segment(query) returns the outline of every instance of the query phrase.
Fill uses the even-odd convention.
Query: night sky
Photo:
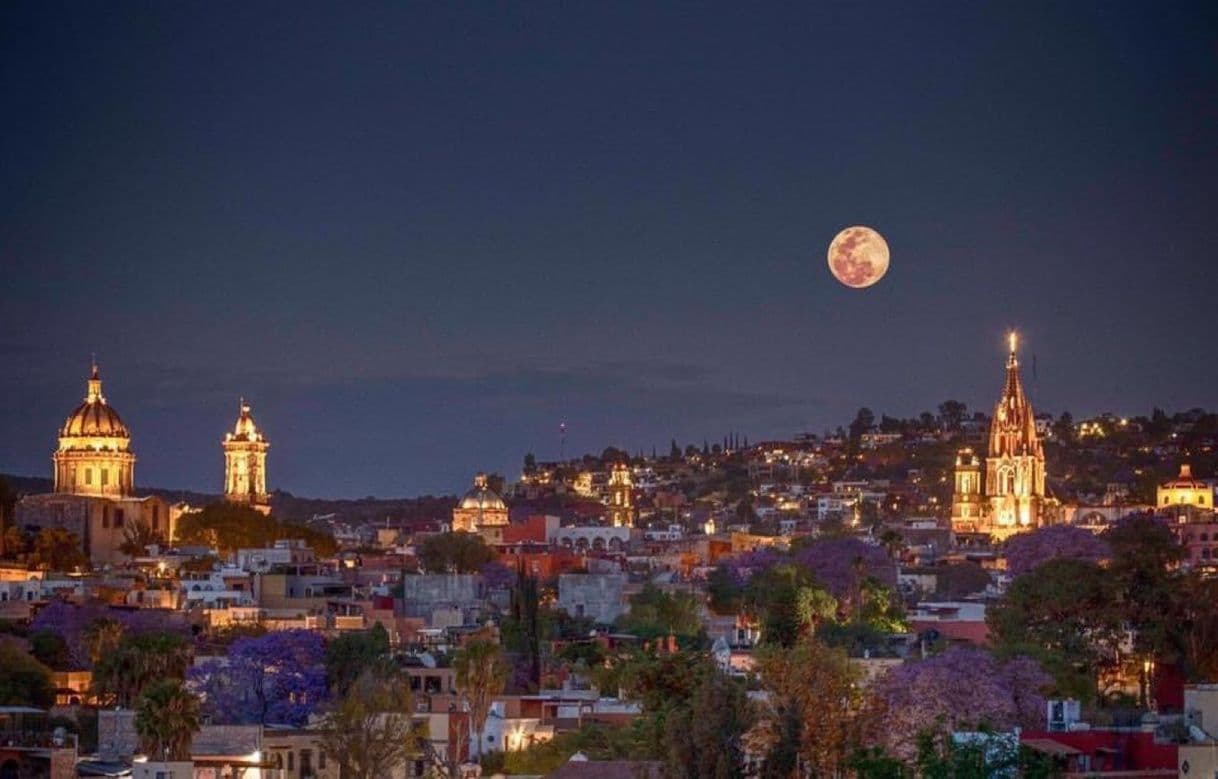
[[[270,486],[316,497],[463,491],[476,469],[517,475],[524,452],[557,458],[559,421],[568,422],[567,454],[717,440],[733,429],[756,440],[846,424],[859,406],[910,416],[952,397],[988,412],[1001,386],[1006,328],[1025,334],[1025,380],[1037,411],[1141,413],[1218,405],[1218,362],[1213,340],[1218,269],[1218,3],[1198,3],[839,3],[760,5],[553,3],[35,3],[0,5],[0,472],[48,476],[57,427],[83,396],[90,354],[97,352],[108,398],[133,430],[137,485],[220,490],[222,439],[244,394],[271,441]],[[871,290],[847,290],[828,274],[824,253],[834,233],[852,223],[875,226],[893,249],[889,274]]]

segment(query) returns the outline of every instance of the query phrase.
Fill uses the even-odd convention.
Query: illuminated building
[[[166,541],[172,541],[178,513],[164,499],[156,496],[135,497],[133,485],[133,474],[136,458],[130,449],[130,434],[120,416],[104,397],[98,367],[93,364],[84,402],[71,413],[60,430],[58,448],[54,455],[54,493],[24,496],[15,507],[15,525],[34,530],[56,528],[68,531],[79,539],[82,549],[95,565],[121,563],[129,558],[121,548],[136,527],[143,525]]]
[[[239,414],[233,433],[227,433],[222,444],[225,460],[225,499],[229,502],[247,505],[265,514],[269,514],[270,507],[266,484],[266,458],[269,445],[265,437],[258,429],[251,415],[251,407],[242,399],[239,408]]]
[[[958,533],[986,534],[998,540],[1045,524],[1045,460],[1042,446],[1036,430],[1035,415],[1024,391],[1020,377],[1016,335],[1011,333],[1004,386],[992,417],[985,467],[980,516],[975,516],[972,510],[976,493],[977,463],[971,452],[962,452],[957,461],[956,486],[953,502],[953,530]]]
[[[475,477],[473,488],[464,496],[452,513],[452,527],[453,531],[476,532],[483,527],[497,527],[509,525],[508,509],[501,497],[488,487],[487,476],[483,473],[478,473]]]
[[[1160,511],[1174,507],[1193,507],[1199,510],[1208,511],[1213,509],[1213,489],[1207,482],[1193,478],[1190,464],[1182,464],[1177,478],[1158,486],[1156,493],[1156,506]]]
[[[958,452],[955,464],[955,480],[951,508],[951,517],[952,527],[958,532],[978,532],[982,519],[982,483],[980,462],[971,448],[964,448]]]
[[[103,394],[98,366],[94,363],[87,384],[87,393],[83,403],[68,417],[59,433],[58,450],[53,454],[54,472],[54,492],[64,494],[106,497],[123,497],[132,494],[135,456],[130,450],[130,434],[117,412],[107,402]]]
[[[630,470],[624,463],[615,463],[612,468],[608,485],[609,511],[610,524],[615,527],[634,527],[634,514],[633,485]]]

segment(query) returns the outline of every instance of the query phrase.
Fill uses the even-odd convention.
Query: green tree
[[[666,776],[676,779],[741,779],[746,776],[743,737],[753,724],[753,711],[741,683],[721,673],[707,675],[695,689],[687,704],[676,710],[666,723],[665,740],[667,745]]]
[[[1117,661],[1120,641],[1124,634],[1125,621],[1117,605],[1117,598],[1111,576],[1095,563],[1069,558],[1057,558],[1038,566],[1035,575],[1016,578],[1000,601],[988,610],[987,619],[996,653],[1003,657],[1025,654],[1037,660],[1054,679],[1057,694],[1091,701],[1096,698],[1098,674]]]
[[[134,725],[145,753],[151,758],[173,761],[190,760],[192,736],[200,729],[200,703],[198,697],[186,689],[182,681],[177,679],[159,679],[149,684],[140,697],[136,706]]]
[[[55,690],[52,682],[50,669],[27,654],[9,641],[0,641],[0,705],[19,705],[43,707],[50,707],[55,702]]]
[[[116,650],[124,637],[125,629],[122,623],[117,620],[108,618],[98,618],[90,623],[83,632],[82,637],[91,662],[94,667],[101,663],[102,659]]]
[[[688,592],[667,593],[649,581],[640,592],[630,598],[630,610],[619,618],[617,624],[620,629],[648,640],[670,635],[685,639],[697,638],[703,631],[697,598]]]
[[[936,578],[935,596],[950,600],[957,600],[984,591],[991,582],[990,574],[978,564],[971,561],[947,563],[935,570]]]
[[[388,655],[390,648],[388,633],[380,623],[375,623],[369,630],[344,632],[328,642],[325,649],[325,659],[327,683],[332,694],[337,697],[344,696],[361,673],[379,668]]]
[[[792,646],[802,637],[815,633],[822,625],[834,619],[839,609],[838,600],[817,584],[805,567],[784,563],[772,566],[753,576],[745,590],[743,604],[746,611],[757,616],[761,623],[761,642],[768,645]]]
[[[1183,555],[1183,549],[1174,533],[1168,526],[1152,516],[1137,516],[1122,521],[1104,533],[1103,538],[1111,548],[1111,559],[1107,571],[1112,580],[1123,616],[1134,630],[1135,651],[1140,655],[1175,660],[1172,636],[1178,625],[1173,610],[1178,577],[1176,569]]]
[[[763,777],[791,777],[798,765],[811,776],[838,776],[846,769],[850,758],[861,747],[865,724],[865,709],[857,671],[851,667],[845,653],[814,640],[804,640],[791,647],[767,647],[758,652],[756,660],[762,687],[768,695],[759,715],[759,723],[749,736],[753,750],[765,755],[762,773]]]
[[[478,755],[482,753],[485,724],[493,698],[501,693],[505,686],[509,670],[501,646],[487,635],[470,638],[457,652],[453,661],[457,689],[468,703],[472,721],[479,747],[473,752]]]
[[[418,558],[428,572],[476,573],[485,565],[495,559],[494,550],[487,546],[481,537],[476,534],[458,531],[434,535],[427,537],[418,549]]]
[[[412,699],[408,679],[400,673],[385,675],[366,670],[353,681],[347,692],[333,707],[324,720],[320,741],[322,748],[339,766],[339,779],[376,779],[397,774],[403,764],[418,753],[421,747],[431,743],[414,725]]]
[[[815,635],[821,624],[834,619],[839,607],[838,601],[827,591],[818,587],[801,587],[796,593],[796,612],[801,624],[807,626],[809,635]]]
[[[59,633],[49,630],[39,630],[30,634],[31,654],[41,663],[54,670],[69,670],[71,665],[70,652],[67,642]]]
[[[130,557],[135,557],[147,554],[147,547],[154,545],[164,546],[165,542],[163,534],[158,531],[153,530],[150,524],[141,520],[129,523],[124,527],[123,540],[119,548],[124,554]]]
[[[849,427],[849,436],[852,441],[857,441],[863,434],[872,430],[875,424],[875,416],[871,409],[863,407],[858,410],[855,418],[851,423]]]
[[[102,657],[94,669],[93,680],[94,692],[126,708],[132,707],[146,688],[155,681],[166,679],[183,679],[190,662],[191,648],[182,637],[171,633],[155,632],[125,635],[115,649]]]
[[[85,569],[89,568],[89,557],[84,553],[80,537],[62,528],[43,528],[34,538],[32,548],[28,556],[28,562],[35,568],[52,571],[72,571],[78,568]]]
[[[738,584],[731,571],[726,566],[721,564],[712,570],[707,580],[708,605],[713,612],[720,615],[731,615],[739,612],[743,602],[744,588]]]
[[[177,528],[177,542],[183,544],[201,544],[213,547],[223,555],[233,554],[239,548],[265,548],[273,545],[275,541],[290,539],[302,539],[320,556],[328,556],[337,552],[337,544],[329,534],[301,525],[284,522],[244,505],[221,502],[209,505],[197,512],[186,514],[179,518]]]
[[[945,428],[950,431],[955,432],[959,431],[967,414],[967,407],[964,403],[954,400],[946,400],[938,406],[939,417],[942,421]]]
[[[10,528],[16,529],[13,525],[17,495],[9,483],[4,477],[0,475],[0,558],[11,556],[12,552],[7,548],[8,532]]]
[[[541,596],[538,578],[526,571],[524,565],[519,564],[511,594],[510,614],[501,623],[501,635],[506,649],[524,659],[523,665],[517,663],[518,674],[515,682],[534,692],[540,687],[542,617],[540,605]]]
[[[1051,428],[1053,436],[1059,441],[1064,444],[1074,443],[1075,437],[1075,429],[1072,415],[1068,411],[1062,413],[1054,423]]]

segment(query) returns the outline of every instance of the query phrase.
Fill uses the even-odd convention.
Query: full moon
[[[889,248],[883,237],[874,229],[864,226],[853,226],[844,229],[835,236],[828,249],[828,264],[832,273],[842,284],[854,288],[864,288],[874,285],[885,275],[889,265]]]

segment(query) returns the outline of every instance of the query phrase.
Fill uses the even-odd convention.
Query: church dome
[[[253,419],[250,405],[242,398],[239,407],[239,415],[235,424],[233,433],[226,435],[226,440],[257,442],[264,439]]]
[[[101,381],[97,366],[94,364],[88,384],[88,391],[84,402],[73,411],[66,420],[60,432],[60,437],[93,437],[130,438],[130,433],[114,408],[108,405],[101,391]]]
[[[506,510],[507,506],[499,495],[489,488],[486,475],[480,473],[476,475],[473,488],[465,494],[459,505],[460,509],[484,510]]]

